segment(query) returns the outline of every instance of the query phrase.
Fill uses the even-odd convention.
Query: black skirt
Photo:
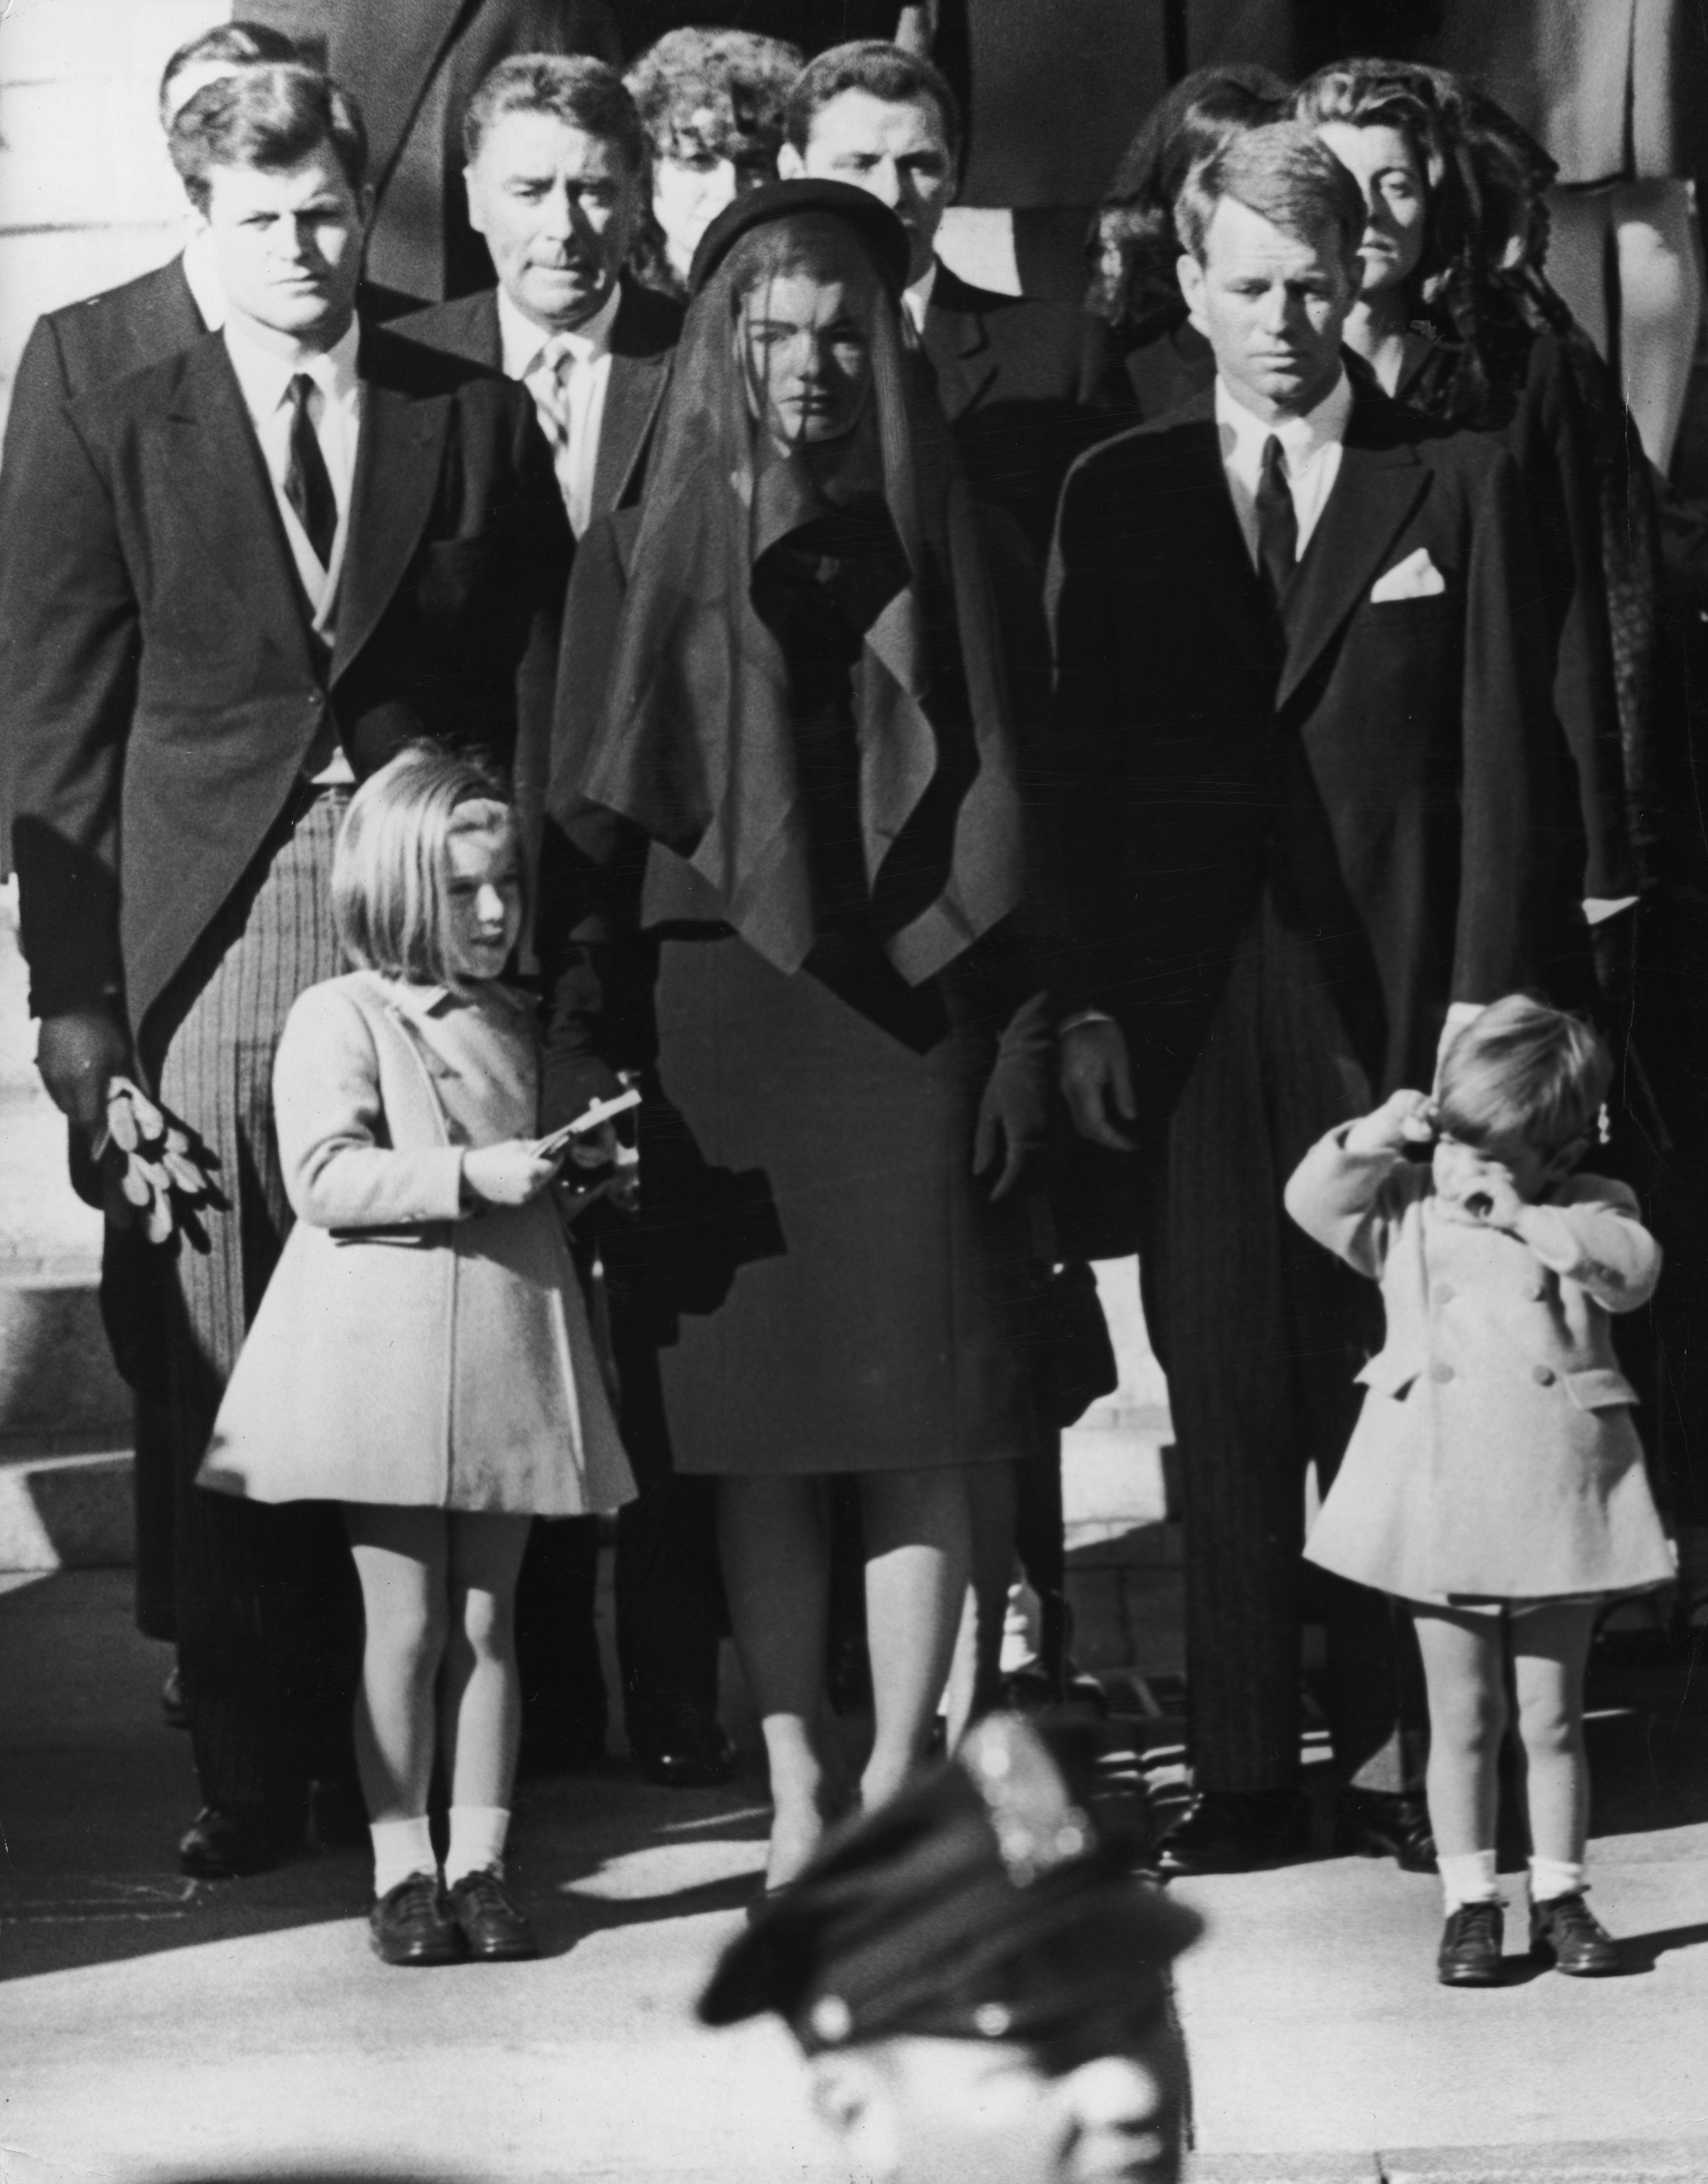
[[[977,1104],[995,1056],[995,1026],[945,995],[947,1030],[923,1053],[882,1028],[808,972],[786,977],[728,932],[661,942],[657,1001],[661,1084],[708,1164],[746,1176],[748,1249],[722,1302],[708,1313],[684,1312],[660,1359],[672,1449],[679,1472],[737,1475],[853,1474],[1011,1460],[1026,1454],[1032,1430],[1025,1358],[1028,1225],[1023,1201],[995,1205],[971,1172]]]

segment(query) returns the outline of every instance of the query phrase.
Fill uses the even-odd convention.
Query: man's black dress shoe
[[[180,1870],[194,1878],[216,1880],[254,1874],[273,1868],[302,1846],[303,1816],[260,1805],[209,1806],[203,1808],[180,1841],[178,1850]]]
[[[1339,1792],[1335,1811],[1335,1842],[1337,1852],[1372,1858],[1392,1857],[1403,1871],[1429,1874],[1438,1870],[1436,1847],[1426,1801],[1421,1792],[1390,1793],[1348,1787]]]
[[[1249,1793],[1208,1790],[1198,1795],[1184,1816],[1172,1824],[1157,1841],[1154,1864],[1161,1877],[1244,1871],[1302,1857],[1309,1848],[1309,1810],[1302,1791],[1289,1790]]]
[[[732,1744],[715,1719],[683,1720],[667,1736],[654,1741],[643,1736],[631,1736],[631,1757],[637,1770],[643,1778],[665,1787],[684,1789],[718,1786],[730,1780],[737,1758]]]
[[[1436,1962],[1439,1983],[1455,1986],[1488,1986],[1500,1984],[1504,1975],[1503,1943],[1504,1923],[1503,1905],[1497,1900],[1461,1904],[1449,1913]]]
[[[414,1874],[395,1886],[373,1904],[369,1914],[371,1947],[385,1964],[401,1967],[438,1966],[462,1961],[468,1953],[462,1926],[449,1914],[437,1875]]]
[[[1604,1976],[1619,1974],[1628,1969],[1618,1942],[1604,1930],[1588,1908],[1582,1893],[1576,1893],[1532,1905],[1530,1914],[1530,1953],[1533,1960],[1575,1976]]]
[[[449,1886],[450,1910],[467,1944],[468,1955],[475,1960],[489,1962],[519,1961],[536,1958],[540,1953],[528,1922],[505,1891],[494,1870],[484,1869],[468,1874]]]

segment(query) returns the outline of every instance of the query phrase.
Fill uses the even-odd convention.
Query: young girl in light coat
[[[1596,1610],[1605,1596],[1665,1584],[1674,1573],[1631,1414],[1636,1398],[1615,1358],[1610,1315],[1640,1308],[1654,1291],[1661,1256],[1626,1185],[1576,1170],[1611,1076],[1611,1059],[1595,1032],[1574,1018],[1516,994],[1485,1009],[1448,1047],[1434,1100],[1407,1089],[1314,1146],[1287,1185],[1288,1211],[1312,1236],[1383,1287],[1386,1346],[1359,1376],[1367,1390],[1357,1429],[1305,1548],[1313,1562],[1408,1602],[1415,1616],[1428,1688],[1431,1727],[1427,1794],[1449,1914],[1437,1967],[1444,1984],[1490,1985],[1502,1976],[1502,1909],[1496,1881],[1497,1763],[1506,1715],[1505,1648],[1512,1653],[1531,1834],[1531,1954],[1577,1975],[1621,1970],[1619,1951],[1584,1903],[1588,1786],[1583,1736],[1583,1679]],[[1433,1142],[1427,1165],[1405,1155]]]
[[[297,1220],[231,1380],[199,1484],[269,1502],[324,1498],[343,1503],[367,1620],[355,1739],[376,1860],[372,1945],[386,1962],[415,1965],[532,1955],[533,1937],[502,1881],[520,1705],[512,1633],[515,1590],[531,1518],[610,1512],[634,1496],[563,1233],[565,1206],[551,1190],[564,1156],[539,1149],[537,1049],[531,1002],[500,982],[524,920],[522,868],[515,816],[490,775],[470,760],[420,746],[392,760],[353,796],[336,853],[331,893],[340,939],[356,971],[308,989],[292,1009],[277,1055],[273,1089],[282,1171]],[[452,1794],[443,1888],[426,1819],[439,1685],[439,1746]],[[611,1152],[609,1124],[580,1157],[602,1162]]]

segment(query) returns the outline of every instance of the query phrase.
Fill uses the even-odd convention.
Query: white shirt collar
[[[211,241],[207,230],[198,229],[192,232],[181,255],[182,271],[192,299],[208,332],[221,331],[229,312],[226,298],[214,264]]]
[[[923,276],[903,291],[903,304],[916,332],[923,334],[925,318],[938,272],[938,263],[934,256]]]
[[[1271,435],[1280,440],[1289,475],[1296,479],[1328,446],[1343,442],[1353,405],[1353,388],[1344,367],[1334,386],[1310,412],[1267,423],[1246,407],[1218,374],[1215,387],[1215,415],[1223,437],[1224,460],[1239,463],[1255,474],[1261,460],[1262,449]]]
[[[357,365],[360,328],[355,318],[339,341],[328,350],[281,354],[257,342],[238,317],[228,317],[222,330],[232,365],[251,413],[258,418],[270,415],[284,404],[291,381],[299,373],[305,374],[320,387],[329,403],[353,402],[359,383]]]
[[[561,337],[570,354],[581,362],[595,360],[609,352],[613,328],[622,302],[622,285],[620,279],[598,311],[578,326],[559,332],[541,327],[519,308],[501,284],[496,293],[500,330],[502,367],[506,376],[514,380],[525,380],[550,343]]]

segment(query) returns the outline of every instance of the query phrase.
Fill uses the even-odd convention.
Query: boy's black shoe
[[[467,1953],[462,1928],[448,1914],[437,1875],[416,1873],[398,1883],[372,1905],[369,1915],[371,1947],[385,1964],[403,1967],[438,1966],[461,1961]]]
[[[1309,1810],[1302,1791],[1286,1790],[1247,1793],[1207,1790],[1198,1796],[1184,1816],[1163,1832],[1155,1844],[1155,1869],[1161,1877],[1245,1871],[1304,1857],[1309,1847]]]
[[[1338,1853],[1374,1858],[1392,1857],[1403,1871],[1433,1874],[1438,1869],[1436,1846],[1425,1798],[1421,1792],[1387,1793],[1349,1786],[1339,1792],[1335,1809],[1335,1842]]]
[[[1457,1986],[1487,1986],[1499,1984],[1503,1978],[1504,1908],[1497,1900],[1460,1904],[1448,1915],[1438,1957],[1438,1977],[1442,1984]]]
[[[1619,1974],[1627,1969],[1618,1942],[1608,1934],[1589,1910],[1581,1892],[1533,1904],[1530,1914],[1530,1953],[1533,1960],[1576,1976],[1603,1976]]]
[[[450,1910],[467,1943],[468,1954],[477,1962],[526,1961],[540,1953],[527,1920],[504,1890],[496,1873],[489,1869],[470,1873],[451,1884],[448,1892]]]

